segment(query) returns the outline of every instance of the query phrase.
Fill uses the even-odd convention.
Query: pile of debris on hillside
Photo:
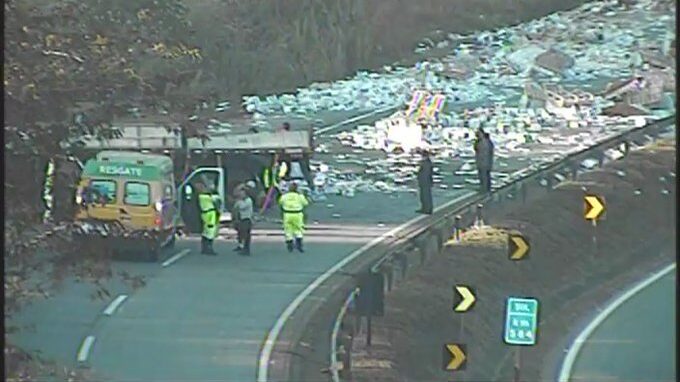
[[[589,81],[625,78],[645,77],[647,86],[643,86],[639,91],[651,93],[628,101],[643,103],[658,102],[665,89],[660,90],[655,84],[660,71],[670,85],[675,69],[674,16],[665,9],[674,2],[663,1],[664,7],[659,8],[659,2],[647,0],[628,5],[614,1],[592,2],[570,11],[558,12],[537,20],[511,27],[464,36],[451,34],[447,37],[452,43],[452,54],[442,59],[425,60],[412,67],[386,67],[383,73],[359,72],[354,78],[331,83],[317,83],[294,94],[273,95],[264,98],[244,97],[244,105],[248,111],[264,115],[280,113],[310,115],[323,110],[362,110],[402,104],[415,88],[437,91],[446,95],[448,104],[454,107],[462,103],[481,102],[501,102],[520,95],[528,78],[534,78],[545,84],[578,84],[586,86]]]
[[[325,187],[322,192],[352,196],[357,192],[377,191],[386,192],[414,191],[416,174],[420,158],[419,149],[429,150],[435,166],[434,186],[441,189],[457,189],[478,185],[473,146],[476,130],[481,128],[490,134],[495,146],[495,167],[492,174],[496,187],[512,180],[518,165],[509,166],[509,161],[522,162],[521,167],[537,167],[588,147],[617,133],[647,124],[651,117],[634,116],[626,117],[600,115],[599,111],[585,108],[577,108],[573,105],[576,115],[574,119],[566,118],[558,113],[551,113],[545,108],[479,107],[460,114],[452,113],[450,124],[424,127],[409,120],[400,112],[371,126],[362,125],[352,131],[339,133],[334,136],[339,143],[349,149],[347,153],[337,153],[326,163],[316,162],[312,169],[317,173],[322,173]],[[391,134],[390,127],[400,124],[417,133],[404,136]],[[624,154],[619,150],[610,150],[605,154],[611,159],[621,158]],[[593,168],[597,160],[586,160],[581,164],[585,168]],[[318,153],[329,154],[327,145],[319,145],[316,149]],[[364,155],[370,152],[383,152],[382,156],[377,159]]]

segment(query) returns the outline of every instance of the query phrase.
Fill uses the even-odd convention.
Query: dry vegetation
[[[203,47],[206,78],[220,96],[239,101],[241,95],[292,91],[315,81],[345,78],[360,69],[378,69],[385,65],[401,60],[412,62],[419,57],[412,51],[423,38],[441,39],[449,32],[467,33],[479,29],[490,29],[503,25],[513,24],[545,15],[553,11],[570,9],[586,1],[580,0],[550,1],[540,0],[427,0],[417,1],[395,0],[339,0],[335,1],[313,0],[254,0],[246,2],[231,0],[205,0],[198,2],[187,2],[190,9],[189,17],[194,27],[194,43]]]

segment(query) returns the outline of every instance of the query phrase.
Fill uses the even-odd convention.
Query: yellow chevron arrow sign
[[[509,234],[508,239],[509,258],[514,261],[521,260],[528,255],[530,248],[528,241],[522,235],[514,234]]]
[[[444,347],[444,370],[449,371],[453,371],[460,370],[464,369],[465,365],[466,358],[464,345],[458,344],[446,344]]]
[[[456,305],[453,309],[457,312],[467,312],[472,306],[475,303],[476,299],[472,290],[468,286],[462,285],[458,285],[454,287],[458,293],[461,297],[460,301]]]
[[[587,220],[598,220],[601,216],[605,210],[605,204],[604,199],[598,196],[594,195],[585,195],[584,198],[585,205],[584,212],[584,218]]]

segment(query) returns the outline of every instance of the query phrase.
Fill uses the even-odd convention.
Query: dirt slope
[[[355,345],[353,361],[352,378],[358,381],[512,381],[512,352],[501,340],[506,296],[528,296],[540,299],[538,345],[522,349],[522,381],[553,380],[570,338],[596,310],[630,283],[675,259],[675,176],[668,173],[675,170],[675,148],[670,146],[658,146],[653,150],[635,152],[623,161],[613,163],[604,170],[584,175],[577,184],[566,184],[533,203],[512,210],[496,211],[490,220],[497,226],[521,231],[531,242],[530,258],[520,262],[509,262],[506,250],[478,243],[452,247],[433,259],[386,297],[386,317],[375,319],[374,346],[368,351]],[[597,248],[592,241],[593,227],[583,219],[583,184],[591,192],[604,196],[608,207],[606,219],[597,225]],[[467,347],[468,359],[466,370],[452,374],[442,371],[442,348],[445,342],[465,343]],[[454,284],[467,284],[476,290],[477,301],[472,311],[465,314],[462,333],[460,315],[452,312]],[[625,176],[617,175],[620,170],[625,172]]]

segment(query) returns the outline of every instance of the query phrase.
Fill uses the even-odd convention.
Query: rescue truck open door
[[[180,183],[177,193],[178,210],[185,227],[186,231],[192,233],[201,233],[201,227],[200,214],[197,199],[196,183],[203,183],[213,195],[218,206],[218,210],[223,211],[220,215],[220,221],[229,221],[231,217],[224,213],[224,206],[226,206],[225,183],[226,175],[224,169],[219,167],[200,167],[188,175],[185,180]]]

